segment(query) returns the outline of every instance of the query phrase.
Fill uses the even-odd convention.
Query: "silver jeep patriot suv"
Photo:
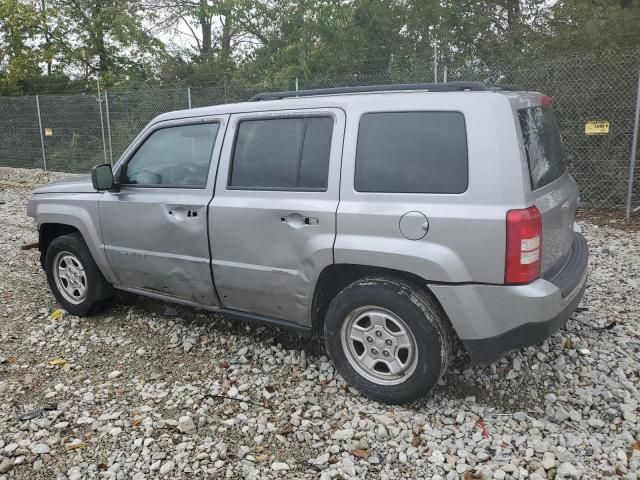
[[[28,204],[28,214],[37,221],[42,262],[50,287],[61,306],[76,316],[94,313],[112,294],[114,288],[288,328],[305,335],[323,335],[336,368],[348,383],[371,398],[390,403],[408,402],[426,394],[441,377],[458,342],[474,364],[493,362],[511,350],[538,343],[564,325],[581,300],[585,288],[588,257],[585,241],[574,221],[579,192],[566,167],[566,158],[549,97],[538,93],[492,88],[473,82],[344,88],[260,94],[248,102],[172,112],[158,116],[145,127],[114,166],[95,166],[91,178],[77,178],[36,188]]]

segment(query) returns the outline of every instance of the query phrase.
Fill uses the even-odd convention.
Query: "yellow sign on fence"
[[[46,128],[44,129],[45,133],[45,136],[48,137],[52,136],[53,135],[53,131],[52,128]]]
[[[608,134],[610,129],[610,125],[608,121],[588,121],[585,125],[585,135],[604,135]]]

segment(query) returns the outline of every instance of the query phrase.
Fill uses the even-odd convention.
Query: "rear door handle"
[[[286,216],[283,216],[280,218],[281,222],[290,226],[294,228],[299,228],[303,226],[311,226],[319,224],[319,219],[315,217],[303,216],[298,213],[292,213]]]
[[[193,208],[194,207],[186,206],[175,205],[173,206],[168,206],[167,211],[168,214],[179,220],[183,220],[187,218],[197,218],[199,213],[198,214],[198,210]]]

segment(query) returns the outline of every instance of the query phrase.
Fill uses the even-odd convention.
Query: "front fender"
[[[100,193],[76,193],[71,196],[45,195],[35,195],[30,199],[27,210],[29,215],[35,218],[39,229],[46,224],[56,224],[67,225],[75,228],[80,232],[98,267],[109,283],[117,283],[117,279],[108,262],[105,254],[99,222],[99,214],[98,201],[100,197]]]

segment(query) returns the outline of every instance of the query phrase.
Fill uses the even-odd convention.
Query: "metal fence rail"
[[[253,84],[225,83],[213,85],[171,86],[149,86],[126,90],[115,90],[69,95],[46,95],[22,97],[0,97],[0,166],[38,168],[70,172],[87,172],[94,164],[116,161],[142,127],[158,114],[168,111],[243,101],[262,91],[419,82],[434,81],[434,72],[423,66],[419,69],[324,76],[307,79],[292,78],[285,82]],[[639,83],[640,53],[623,52],[614,54],[579,55],[541,60],[534,64],[515,61],[509,64],[488,62],[457,65],[439,65],[440,80],[476,80],[495,85],[516,85],[524,89],[540,91],[554,98],[555,111],[564,141],[573,159],[570,169],[580,186],[582,203],[588,206],[606,208],[618,208],[624,205],[640,205],[640,168],[631,176],[631,155],[634,132],[638,127],[635,117],[636,93]],[[610,122],[609,134],[585,135],[585,123],[594,120]]]

